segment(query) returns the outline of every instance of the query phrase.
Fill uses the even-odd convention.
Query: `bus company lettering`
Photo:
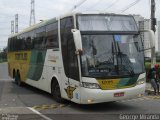
[[[113,81],[111,80],[105,80],[107,81],[102,81],[102,84],[113,84]]]
[[[119,84],[120,79],[107,79],[103,80],[98,80],[99,86],[100,84],[101,89],[106,90],[112,89],[116,89],[117,87],[118,82]]]
[[[18,60],[27,60],[28,55],[26,54],[28,53],[15,53],[15,59]]]
[[[49,55],[48,57],[48,61],[52,62],[56,62],[59,58],[58,56],[53,56]]]

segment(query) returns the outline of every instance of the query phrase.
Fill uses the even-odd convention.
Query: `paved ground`
[[[9,79],[8,72],[7,68],[8,70],[7,63],[0,63],[0,79],[4,79],[2,80],[7,79]]]
[[[14,80],[9,79],[7,72],[7,65],[5,64],[0,64],[0,115],[1,113],[0,119],[9,118],[17,118],[21,120],[29,120],[27,119],[36,120],[70,120],[83,120],[81,119],[88,120],[115,120],[120,119],[121,115],[128,114],[155,114],[160,112],[160,96],[158,96],[146,95],[140,98],[139,98],[128,100],[119,101],[111,103],[106,103],[91,105],[81,105],[75,104],[71,102],[67,102],[64,104],[59,104],[53,100],[51,95],[43,91],[37,89],[33,87],[26,85],[22,87],[17,86],[13,81]],[[9,116],[6,115],[11,115]]]

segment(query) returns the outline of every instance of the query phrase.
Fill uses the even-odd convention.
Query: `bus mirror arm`
[[[71,31],[73,35],[75,45],[76,49],[76,54],[81,54],[83,50],[82,49],[82,42],[81,35],[80,31],[76,29],[72,29]]]
[[[79,50],[81,49],[75,51],[76,56],[77,55],[82,55],[83,54],[83,50]]]

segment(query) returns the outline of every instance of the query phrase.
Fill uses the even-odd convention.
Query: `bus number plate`
[[[120,97],[124,96],[124,92],[119,92],[121,93],[114,93],[114,97]]]

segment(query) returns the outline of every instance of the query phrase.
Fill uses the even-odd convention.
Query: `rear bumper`
[[[136,87],[122,89],[112,90],[107,90],[95,89],[81,88],[81,104],[89,104],[100,103],[114,101],[122,100],[127,99],[135,98],[140,94],[144,94],[145,90],[145,88],[146,84],[145,83],[143,84],[134,86]],[[116,93],[121,93],[119,92],[124,92],[124,96],[118,97],[114,97],[115,92]]]

